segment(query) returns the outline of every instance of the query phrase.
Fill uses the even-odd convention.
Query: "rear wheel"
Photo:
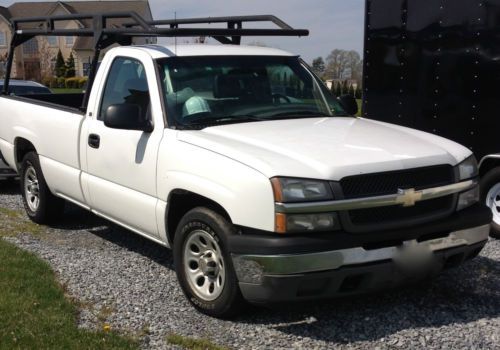
[[[484,203],[489,207],[492,212],[493,216],[493,220],[491,226],[491,231],[490,235],[496,238],[500,238],[500,168],[495,168],[487,173],[481,180],[481,197]]]
[[[45,181],[40,165],[38,155],[34,152],[30,152],[25,155],[22,164],[20,178],[21,192],[23,196],[23,201],[26,212],[29,218],[33,221],[40,224],[45,224],[53,221],[61,215],[64,209],[64,200],[54,196],[50,191]]]
[[[230,256],[227,250],[226,239],[232,232],[233,228],[231,224],[219,214],[209,209],[200,207],[189,211],[181,220],[176,231],[174,242],[174,257],[175,267],[178,279],[184,293],[193,306],[201,312],[214,317],[227,318],[236,314],[244,304],[240,291]]]

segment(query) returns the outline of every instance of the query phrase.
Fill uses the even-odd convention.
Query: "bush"
[[[356,99],[362,99],[362,95],[361,84],[358,83],[355,91],[355,95]]]
[[[83,88],[85,84],[88,80],[88,77],[81,77],[79,78],[78,79],[78,88]]]
[[[65,87],[68,89],[75,89],[79,87],[79,78],[72,77],[70,78],[66,78],[65,81]]]
[[[41,80],[41,82],[44,86],[49,87],[50,87],[52,78],[50,77],[43,77]]]
[[[58,77],[57,80],[57,88],[64,88],[65,86],[65,78],[61,77]]]
[[[57,88],[58,86],[58,78],[56,77],[51,77],[50,83],[49,87],[52,88]]]

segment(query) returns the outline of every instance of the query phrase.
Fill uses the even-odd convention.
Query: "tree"
[[[342,83],[342,94],[344,95],[349,93],[349,89],[347,80],[344,80]]]
[[[352,83],[349,87],[348,94],[352,96],[353,97],[355,97],[355,91]]]
[[[71,77],[75,77],[75,72],[76,74],[75,67],[75,61],[72,53],[70,53],[70,55],[66,63],[66,68],[65,77],[69,78]]]
[[[39,45],[38,54],[40,62],[41,78],[44,79],[49,79],[54,76],[55,71],[54,73],[53,69],[52,64],[55,59],[54,54],[54,49],[51,49],[48,42],[45,38],[39,38]]]
[[[342,95],[342,89],[341,84],[339,81],[337,84],[336,82],[336,87],[335,94],[338,98],[339,97]]]
[[[66,74],[66,65],[60,49],[59,49],[58,53],[57,53],[55,69],[55,73],[57,77],[64,77]]]
[[[358,99],[362,99],[362,95],[361,84],[358,83],[355,91],[355,98]]]
[[[326,61],[324,75],[324,79],[352,79],[360,81],[362,74],[362,62],[361,57],[359,53],[355,51],[348,51],[339,49],[335,49],[327,56]]]
[[[323,77],[323,75],[325,71],[325,63],[322,57],[316,57],[312,62],[312,69],[319,77]]]

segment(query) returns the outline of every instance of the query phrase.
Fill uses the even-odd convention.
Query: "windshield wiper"
[[[240,123],[269,120],[267,118],[263,118],[252,115],[227,115],[229,116],[215,117],[208,117],[210,116],[200,118],[183,124],[183,126],[191,126],[212,125],[216,124],[219,125],[236,123]]]
[[[297,111],[293,112],[285,112],[274,114],[268,119],[273,120],[281,119],[296,118],[301,118],[308,117],[306,118],[319,117],[333,117],[333,115],[330,115],[326,113],[317,111]]]

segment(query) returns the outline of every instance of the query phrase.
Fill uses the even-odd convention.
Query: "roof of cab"
[[[151,55],[153,59],[178,56],[226,56],[230,55],[239,56],[297,56],[293,54],[279,49],[265,47],[238,45],[229,45],[187,44],[183,44],[181,45],[146,45],[134,46],[134,48],[139,48],[147,51]]]

